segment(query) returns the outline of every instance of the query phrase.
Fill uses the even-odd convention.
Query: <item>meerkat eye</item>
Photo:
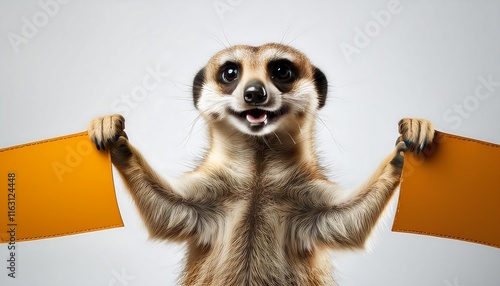
[[[294,74],[292,64],[287,61],[278,61],[272,65],[271,73],[272,75],[272,79],[277,81],[280,82],[289,82],[293,80],[295,76]]]
[[[230,83],[237,79],[238,77],[238,69],[237,65],[233,63],[230,63],[225,65],[221,68],[220,78],[224,83]]]

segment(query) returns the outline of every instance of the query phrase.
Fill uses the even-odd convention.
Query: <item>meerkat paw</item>
[[[96,146],[98,150],[104,150],[107,148],[113,147],[120,140],[126,140],[128,137],[124,131],[125,125],[125,119],[120,115],[108,115],[95,118],[90,123],[88,129],[88,135],[93,142]]]
[[[398,128],[400,135],[396,144],[397,148],[400,149],[402,148],[401,142],[403,142],[407,150],[415,152],[418,154],[424,150],[433,140],[435,131],[433,125],[430,121],[422,119],[405,118],[400,120],[398,124]],[[400,151],[406,151],[405,149]]]

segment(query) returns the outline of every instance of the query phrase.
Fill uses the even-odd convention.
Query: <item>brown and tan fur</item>
[[[193,88],[194,103],[207,123],[210,146],[203,162],[194,170],[176,179],[165,180],[156,174],[129,141],[124,131],[124,119],[119,114],[93,119],[89,128],[89,135],[99,148],[110,149],[113,163],[122,176],[130,191],[152,237],[187,243],[186,265],[182,277],[183,285],[335,285],[327,249],[361,249],[400,181],[404,152],[408,150],[421,151],[433,138],[434,130],[430,122],[417,119],[402,119],[399,124],[400,137],[394,150],[363,186],[347,199],[338,199],[339,187],[324,176],[314,149],[313,136],[317,112],[325,103],[327,88],[326,78],[302,53],[290,47],[278,44],[267,44],[259,47],[234,46],[217,53],[196,76]],[[260,80],[267,92],[267,101],[258,106],[248,103],[243,99],[246,85],[253,80]],[[256,107],[271,111],[281,110],[283,114],[270,118],[268,122],[252,127],[241,114]],[[293,70],[294,77],[285,83],[277,81],[274,72],[277,63],[284,60]],[[221,73],[229,62],[238,68],[238,77],[229,83],[221,81]]]

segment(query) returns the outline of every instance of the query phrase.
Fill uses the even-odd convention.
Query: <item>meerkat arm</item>
[[[368,237],[395,190],[399,184],[402,170],[403,160],[402,152],[406,149],[405,142],[399,142],[394,151],[381,165],[369,181],[355,193],[355,195],[346,201],[333,206],[326,210],[321,219],[318,220],[318,241],[329,245],[353,248],[363,247]]]
[[[400,182],[404,158],[404,152],[408,150],[418,152],[422,151],[428,143],[432,142],[434,134],[434,129],[429,121],[414,119],[404,119],[398,124],[401,135],[394,150],[380,166],[368,182],[355,192],[353,197],[338,203],[335,199],[324,200],[310,204],[295,215],[291,223],[296,243],[295,247],[299,251],[308,251],[318,244],[334,247],[358,248],[363,247],[368,237],[395,190]],[[338,186],[329,182],[318,182],[314,188],[318,191],[319,197],[327,198],[338,191]]]
[[[178,185],[174,186],[160,178],[152,169],[139,152],[130,144],[124,131],[124,118],[118,115],[112,115],[94,119],[89,126],[89,135],[99,149],[109,148],[111,155],[112,163],[116,167],[128,188],[148,229],[151,236],[155,238],[178,240],[184,240],[190,238],[198,239],[198,243],[205,243],[210,240],[215,228],[210,222],[215,219],[217,207],[211,206],[209,198],[201,204],[201,198],[189,195],[187,191]],[[191,185],[195,188],[202,184],[196,184],[196,180],[191,178]]]

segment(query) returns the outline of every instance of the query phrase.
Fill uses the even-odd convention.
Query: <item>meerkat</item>
[[[182,285],[335,285],[328,249],[361,249],[399,183],[406,150],[419,153],[433,140],[434,130],[431,122],[420,119],[402,119],[399,123],[399,136],[393,151],[363,186],[348,198],[339,199],[340,186],[328,179],[319,163],[314,144],[314,129],[318,110],[325,105],[328,88],[326,76],[303,53],[289,46],[271,43],[256,47],[241,45],[229,47],[214,55],[196,75],[193,84],[193,97],[194,105],[206,122],[208,130],[209,148],[201,164],[192,171],[173,179],[165,180],[155,173],[138,151],[131,145],[125,132],[124,117],[117,115],[99,117],[90,122],[88,133],[98,149],[110,150],[112,162],[121,175],[132,196],[152,238],[184,242],[187,249],[184,269],[180,279]]]

